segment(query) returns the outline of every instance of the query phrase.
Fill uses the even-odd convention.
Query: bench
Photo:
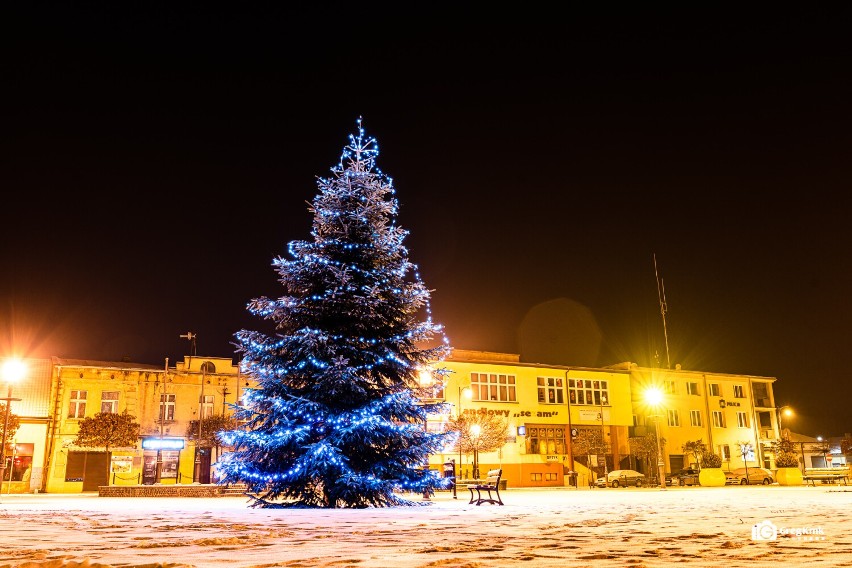
[[[802,477],[808,483],[815,486],[815,481],[818,480],[822,482],[834,483],[836,481],[842,481],[844,485],[847,485],[847,481],[850,474],[849,467],[845,468],[805,468],[805,472]]]
[[[486,478],[483,482],[478,482],[467,486],[471,493],[471,497],[469,504],[475,504],[478,506],[483,503],[487,503],[503,505],[499,492],[499,486],[502,474],[502,469],[488,470]],[[481,491],[486,491],[488,496],[486,499],[481,496]],[[491,491],[495,491],[496,499],[492,498]],[[474,497],[474,491],[476,491],[476,497]]]

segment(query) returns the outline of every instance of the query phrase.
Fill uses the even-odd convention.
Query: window
[[[471,386],[474,401],[485,401],[516,402],[516,379],[515,375],[478,373],[471,373]]]
[[[669,409],[667,412],[668,422],[668,426],[680,426],[679,415],[679,411],[676,409]]]
[[[691,426],[698,427],[702,427],[701,410],[690,410],[690,420]]]
[[[174,421],[175,403],[175,394],[160,394],[160,407],[159,411],[160,421]]]
[[[570,404],[589,405],[601,406],[601,396],[603,395],[605,405],[610,399],[608,392],[608,381],[603,381],[580,379],[569,379],[568,382]]]
[[[85,418],[87,391],[77,390],[72,390],[70,396],[70,401],[68,417],[71,418]]]
[[[733,388],[734,394],[734,398],[745,398],[744,393],[744,389],[742,385],[734,385]]]
[[[719,453],[723,460],[727,461],[731,461],[731,454],[730,447],[727,443],[719,446]]]
[[[117,413],[118,409],[119,391],[103,391],[101,397],[101,413]]]
[[[686,385],[687,394],[690,395],[699,395],[699,391],[698,384],[697,382],[687,382]]]
[[[564,404],[563,378],[543,377],[537,377],[538,393],[538,399],[539,403],[550,404]]]
[[[737,424],[739,428],[749,428],[749,423],[748,416],[746,412],[737,412]]]
[[[724,413],[720,411],[712,411],[713,424],[714,428],[726,428],[725,422]]]
[[[562,454],[566,454],[565,437],[565,427],[561,426],[547,425],[527,425],[526,448],[527,454],[553,455]]]
[[[671,380],[664,380],[663,383],[664,392],[667,394],[675,394],[676,392],[676,388],[675,381]]]
[[[202,419],[211,417],[213,415],[214,395],[203,395],[201,402],[201,417]]]
[[[716,383],[711,383],[708,385],[709,395],[712,396],[721,396],[721,394],[720,385]]]

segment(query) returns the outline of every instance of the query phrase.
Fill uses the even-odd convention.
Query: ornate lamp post
[[[608,474],[607,458],[606,451],[607,447],[606,440],[606,433],[604,423],[603,405],[607,403],[607,399],[605,394],[601,393],[600,398],[600,409],[601,431],[602,437],[601,442],[601,446],[603,450],[604,474],[604,478],[607,478]]]
[[[479,479],[479,471],[478,452],[478,448],[479,436],[481,432],[481,426],[478,424],[473,424],[470,428],[471,437],[473,442],[473,479]]]
[[[8,387],[7,396],[0,399],[5,401],[5,414],[2,441],[0,444],[0,493],[2,493],[2,484],[5,478],[6,472],[6,457],[5,452],[9,425],[10,407],[12,401],[20,401],[21,399],[12,397],[13,384],[19,381],[26,374],[26,367],[24,363],[17,359],[9,359],[2,365],[2,376]]]
[[[660,408],[663,398],[662,392],[656,388],[650,388],[645,391],[645,399],[648,405],[655,409],[655,426],[657,446],[658,473],[661,490],[666,490],[665,479],[665,474],[664,463],[662,455],[659,421],[660,413],[659,415]]]
[[[472,390],[469,386],[465,387],[459,386],[458,389],[458,402],[456,418],[459,419],[461,415],[462,397],[463,396],[469,400],[472,399],[473,394]],[[458,462],[459,474],[461,473],[462,457],[462,453],[461,444],[459,441],[459,460]]]

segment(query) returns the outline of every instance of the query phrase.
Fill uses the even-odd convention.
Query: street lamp
[[[601,445],[603,451],[604,473],[604,478],[608,477],[608,471],[606,449],[606,433],[604,423],[603,406],[607,403],[607,399],[605,394],[601,393],[600,398],[600,409],[601,431],[602,436]]]
[[[471,437],[473,442],[473,479],[479,479],[479,475],[478,448],[478,439],[481,432],[481,426],[478,424],[473,424],[470,428]]]
[[[456,410],[457,414],[456,418],[457,422],[461,415],[461,410],[462,396],[468,399],[472,399],[473,394],[472,390],[469,386],[465,387],[459,386],[458,389],[458,405]],[[458,463],[459,473],[461,473],[462,457],[462,452],[461,441],[459,441],[459,459]],[[455,477],[455,471],[454,474]]]
[[[791,407],[787,405],[777,408],[779,436],[784,439],[783,433],[782,424],[782,416],[792,417],[794,413]],[[789,438],[789,436],[786,437]]]
[[[659,481],[661,490],[666,490],[664,463],[662,455],[659,422],[660,413],[655,415],[655,426],[657,446],[658,469]],[[657,388],[650,388],[645,391],[645,399],[648,405],[654,408],[658,411],[663,399],[663,393]]]
[[[20,401],[20,398],[12,398],[12,392],[13,384],[20,380],[26,374],[26,367],[24,363],[17,359],[7,359],[2,368],[2,376],[8,386],[7,396],[0,399],[5,401],[5,414],[2,441],[0,445],[0,493],[2,493],[2,483],[5,478],[6,462],[5,450],[9,425],[10,407],[12,401]]]

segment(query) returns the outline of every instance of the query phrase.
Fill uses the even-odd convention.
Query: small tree
[[[508,432],[508,423],[505,418],[493,414],[465,413],[456,418],[451,418],[447,425],[447,432],[453,432],[456,436],[454,451],[461,453],[474,453],[476,457],[481,452],[487,452],[499,450],[505,445]],[[479,426],[479,434],[474,434],[474,425]],[[475,468],[478,468],[478,460],[476,460]]]
[[[4,430],[6,423],[6,404],[0,403],[0,440],[5,439],[7,442],[7,446],[11,444],[20,425],[20,421],[18,416],[10,411],[8,418],[8,429],[4,435]],[[11,456],[11,450],[7,447],[6,454],[4,455]]]
[[[138,440],[140,432],[140,426],[135,420],[125,409],[121,414],[100,412],[91,417],[87,417],[80,421],[77,435],[73,442],[76,446],[92,448],[98,448],[103,447],[109,455],[111,448],[125,446],[135,446]],[[109,462],[107,473],[109,474]]]
[[[748,462],[753,460],[754,456],[754,448],[751,442],[747,441],[738,441],[739,454],[745,466],[746,479],[749,480],[748,471]]]
[[[826,440],[821,440],[814,445],[814,449],[822,454],[824,463],[824,467],[830,467],[827,458],[827,454],[830,453],[830,443]]]
[[[708,450],[707,445],[702,441],[704,440],[700,438],[694,441],[687,441],[682,446],[682,451],[686,454],[690,454],[694,457],[694,461],[698,466],[699,471],[701,467],[700,459]]]
[[[778,468],[797,467],[800,465],[796,454],[794,441],[784,438],[773,442],[772,446],[775,457],[775,463]]]
[[[706,451],[703,455],[702,453],[701,462],[704,468],[720,468],[722,464],[722,460],[721,456],[710,451]]]
[[[185,432],[185,437],[191,441],[197,441],[196,445],[199,449],[203,447],[216,449],[217,460],[223,443],[218,436],[219,433],[235,429],[238,425],[235,419],[231,416],[217,415],[219,416],[209,416],[201,419],[200,424],[200,439],[199,436],[199,426],[198,422],[188,425]]]
[[[605,460],[608,447],[603,437],[602,432],[598,429],[580,428],[575,439],[572,441],[572,451],[575,456],[586,458],[586,466],[592,470],[590,456],[594,455],[597,456],[603,454]]]
[[[852,454],[852,435],[847,434],[840,440],[840,448],[843,455],[848,455]]]
[[[639,460],[643,461],[646,466],[646,471],[650,473],[650,480],[653,481],[658,477],[658,472],[659,468],[655,465],[658,457],[657,438],[655,434],[651,433],[642,436],[629,438],[628,443],[631,453]],[[666,443],[666,439],[661,436],[660,441],[661,447],[659,451],[661,456],[662,449]]]

